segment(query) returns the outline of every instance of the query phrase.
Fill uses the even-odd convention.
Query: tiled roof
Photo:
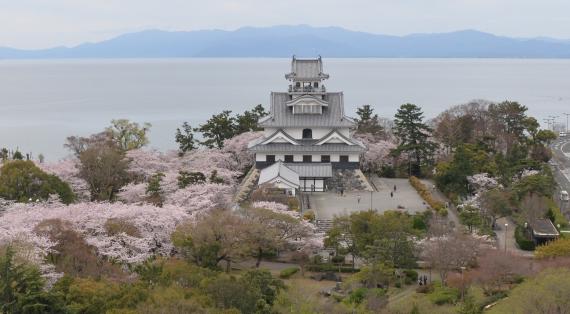
[[[329,163],[286,163],[285,165],[289,168],[294,171],[302,178],[306,177],[317,178],[325,178],[332,177],[332,165]]]
[[[291,65],[291,73],[287,74],[285,78],[290,79],[297,81],[312,81],[316,80],[327,79],[328,75],[323,73],[322,59],[320,57],[315,59],[300,59],[293,57]]]
[[[250,147],[250,151],[258,153],[270,152],[279,153],[350,153],[363,153],[366,149],[359,145],[333,144],[311,145],[295,145],[283,143],[271,143],[264,145],[257,145]],[[298,141],[302,143],[306,141],[304,141]],[[315,141],[310,141],[313,143]]]
[[[284,165],[281,161],[274,164],[265,168],[260,171],[260,176],[258,182],[260,185],[268,182],[278,177],[299,188],[299,175],[295,171]]]
[[[284,92],[273,92],[271,95],[270,115],[260,120],[259,125],[262,127],[277,127],[281,128],[292,127],[353,127],[356,123],[350,118],[344,115],[344,111],[343,96],[342,92],[336,92],[326,93],[323,100],[328,103],[328,107],[325,107],[322,114],[300,114],[294,115],[287,104],[291,99],[289,94]]]
[[[541,237],[545,237],[543,236],[550,237],[557,236],[560,234],[559,233],[553,224],[550,220],[551,219],[536,219],[530,223],[534,236]]]

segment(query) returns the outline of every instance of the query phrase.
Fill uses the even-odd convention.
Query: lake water
[[[122,118],[154,124],[150,135],[151,147],[162,149],[175,148],[174,131],[185,120],[194,126],[224,109],[240,112],[259,104],[268,105],[270,91],[285,91],[288,85],[283,75],[290,70],[290,59],[169,59],[165,60],[80,60],[0,61],[0,147],[19,148],[24,152],[43,153],[50,161],[68,155],[62,145],[68,135],[86,135],[102,130],[113,119]],[[330,79],[324,83],[329,91],[344,91],[346,112],[352,116],[357,106],[370,103],[381,116],[392,117],[401,103],[411,102],[422,106],[428,118],[433,117],[446,108],[474,99],[503,100],[516,100],[528,106],[530,113],[540,120],[548,116],[570,111],[570,60],[452,59],[324,59],[325,72],[330,73]]]

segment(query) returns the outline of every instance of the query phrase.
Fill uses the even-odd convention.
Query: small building
[[[300,182],[298,173],[286,166],[280,161],[261,170],[259,178],[258,185],[272,185],[279,189],[285,190],[290,196],[295,196],[295,191],[300,188]]]
[[[259,121],[259,126],[264,129],[264,136],[250,143],[249,150],[255,154],[256,167],[267,177],[272,177],[275,173],[275,168],[264,170],[276,164],[291,170],[299,175],[299,190],[318,192],[327,190],[327,180],[332,179],[334,169],[358,169],[361,155],[367,149],[364,145],[352,137],[352,131],[356,125],[355,121],[345,115],[343,92],[328,92],[322,82],[330,77],[323,72],[322,58],[310,59],[300,59],[293,57],[291,64],[291,72],[284,77],[291,82],[286,92],[272,92],[270,100],[270,114]],[[260,176],[259,184],[263,183]]]
[[[533,242],[537,245],[543,244],[557,239],[560,235],[558,231],[550,219],[534,219],[529,225],[530,232]]]

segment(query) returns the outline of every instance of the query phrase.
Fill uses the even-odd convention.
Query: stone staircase
[[[238,188],[233,200],[234,203],[240,203],[246,200],[250,194],[256,186],[259,178],[260,172],[256,167],[252,167]]]
[[[321,233],[325,233],[331,229],[333,225],[333,223],[332,219],[318,219],[316,220],[317,232]]]

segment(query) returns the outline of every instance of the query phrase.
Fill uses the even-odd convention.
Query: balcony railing
[[[292,93],[325,93],[326,89],[324,85],[319,87],[307,86],[297,86],[289,85],[289,92]]]

